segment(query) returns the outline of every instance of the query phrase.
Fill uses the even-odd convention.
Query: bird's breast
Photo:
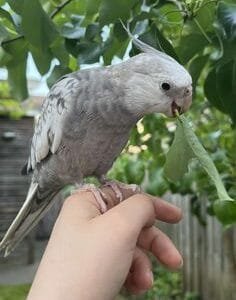
[[[129,129],[123,130],[119,130],[112,128],[104,128],[99,130],[99,128],[94,127],[92,128],[88,128],[84,136],[76,142],[75,150],[74,150],[77,154],[77,163],[84,177],[89,176],[98,176],[106,174],[111,167],[115,159],[121,152],[128,140],[129,134]]]

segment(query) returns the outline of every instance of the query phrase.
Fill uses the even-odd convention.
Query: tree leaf
[[[236,94],[236,61],[234,60],[228,63],[221,66],[216,69],[216,80],[217,90],[218,92],[225,109],[230,116],[233,122],[236,124],[236,108],[235,104]]]
[[[3,67],[7,65],[7,64],[11,59],[11,55],[9,54],[1,47],[0,50],[0,67]]]
[[[191,159],[195,157],[189,145],[187,140],[186,140],[183,128],[178,120],[178,125],[175,134],[174,140],[168,153],[167,154],[166,161],[164,167],[164,175],[169,179],[174,182],[180,180],[188,171],[188,166]]]
[[[24,0],[24,4],[22,12],[22,27],[24,34],[27,39],[34,47],[38,47],[43,53],[49,47],[58,35],[58,33],[55,26],[51,20],[42,8],[38,0]]]
[[[96,36],[100,34],[101,30],[101,29],[98,23],[91,23],[93,24],[89,24],[86,29],[85,38],[86,40],[90,40],[90,41],[94,40]]]
[[[98,13],[99,5],[100,7],[101,0],[86,0],[86,17],[88,17],[93,16],[93,15]]]
[[[8,80],[11,92],[11,93],[16,99],[21,100],[25,100],[28,96],[27,84],[26,77],[26,73],[27,51],[27,44],[25,40],[21,39],[20,39],[18,40],[17,40],[13,43],[11,43],[4,45],[4,50],[10,55],[10,59],[8,60],[6,65],[8,70]]]
[[[220,200],[232,200],[228,194],[223,184],[219,174],[212,160],[200,142],[189,124],[188,120],[182,115],[178,117],[177,124],[178,128],[176,132],[177,136],[174,143],[169,152],[167,156],[168,166],[166,175],[169,177],[173,177],[172,172],[174,173],[174,178],[180,178],[184,174],[183,170],[186,171],[188,162],[190,158],[196,158],[211,180],[215,186]],[[179,167],[179,173],[175,166],[175,164],[171,170],[171,164],[176,158],[181,161],[184,165],[183,167]],[[184,156],[186,157],[186,161],[182,161]],[[170,153],[170,162],[168,161],[169,157]],[[178,156],[175,154],[178,153]],[[178,167],[178,161],[177,164]]]
[[[217,13],[218,22],[219,22],[224,29],[226,35],[228,39],[233,40],[231,39],[236,39],[236,4],[230,3],[228,3],[221,1],[218,6]]]
[[[184,135],[184,137],[187,141],[194,155],[198,160],[201,165],[215,186],[220,200],[232,200],[228,194],[225,188],[218,172],[212,160],[207,152],[200,142],[189,124],[188,120],[182,115],[178,118],[183,129]]]
[[[9,37],[8,31],[6,29],[1,23],[0,25],[0,43],[5,40],[5,39]]]
[[[41,49],[38,48],[31,45],[30,45],[29,49],[33,57],[35,63],[40,74],[42,75],[46,74],[49,70],[50,69],[51,61],[53,58],[53,56],[50,50],[48,49],[47,49],[42,52]]]
[[[204,87],[204,91],[207,98],[210,103],[214,106],[221,111],[225,113],[228,113],[227,109],[222,101],[221,97],[220,97],[217,89],[217,85],[216,68],[213,68],[209,73],[205,81]]]
[[[230,225],[235,223],[236,221],[236,201],[222,200],[224,201],[217,200],[219,201],[215,201],[213,205],[214,211],[218,219],[225,225]]]
[[[7,0],[8,3],[12,9],[14,11],[18,14],[21,14],[22,10],[23,10],[24,0],[19,1],[13,0]]]
[[[220,221],[224,224],[231,224],[236,221],[236,201],[231,198],[228,194],[225,188],[218,172],[213,162],[207,152],[199,141],[197,137],[189,124],[188,120],[182,115],[178,117],[177,127],[176,134],[174,141],[167,155],[167,159],[164,168],[165,175],[173,181],[178,180],[184,175],[187,170],[188,165],[190,158],[196,158],[216,188],[219,199],[214,204],[214,210],[216,215]]]
[[[121,58],[123,58],[129,43],[129,41],[128,36],[126,40],[120,41],[112,34],[111,34],[110,38],[107,40],[104,46],[103,53],[103,57],[105,65],[110,65],[113,58],[115,55]]]
[[[124,0],[112,0],[114,1],[106,0],[102,0],[99,10],[99,21],[102,27],[103,26],[112,23],[118,20],[118,19],[127,20],[130,16],[131,10],[137,1],[138,0],[128,0],[130,1]]]
[[[87,42],[85,41],[78,44],[79,55],[78,56],[79,64],[90,64],[98,62],[101,55],[102,55],[103,51],[101,45],[95,42]]]
[[[236,60],[232,60],[225,64],[217,66],[209,73],[204,86],[206,96],[209,101],[217,108],[230,116],[234,124],[236,124],[236,108],[235,104],[236,90],[235,82],[236,82]]]
[[[72,22],[70,23],[65,23],[63,27],[62,26],[61,35],[64,37],[70,39],[79,39],[85,36],[86,28],[81,25],[83,20],[82,17],[78,16],[80,17],[77,19],[72,20]]]
[[[193,89],[195,90],[198,80],[206,64],[209,59],[209,55],[205,55],[203,56],[198,56],[192,60],[189,66],[189,71],[192,77],[193,83]]]
[[[12,18],[10,13],[2,8],[0,6],[0,17],[5,18],[10,22],[13,24],[14,24],[14,22]]]
[[[215,19],[215,10],[216,4],[211,1],[207,0],[203,0],[204,3],[202,3],[201,8],[197,11],[196,15],[193,19],[190,25],[192,30],[191,31],[197,32],[203,34],[208,34],[214,31],[214,26],[213,26]],[[200,25],[201,29],[199,27]]]
[[[140,40],[141,40],[155,48],[166,53],[174,58],[178,61],[179,61],[179,59],[172,45],[171,44],[163,35],[159,30],[155,24],[153,24],[148,32],[145,33],[139,36]]]
[[[198,53],[202,51],[207,44],[208,46],[208,42],[207,40],[203,35],[199,34],[190,34],[181,38],[180,44],[179,45],[176,49],[177,54],[179,57],[182,63],[185,64],[193,57]]]
[[[47,83],[49,87],[53,87],[51,86],[60,78],[64,75],[69,74],[67,73],[71,73],[71,69],[67,68],[68,67],[63,67],[59,65],[56,65],[47,80]]]
[[[55,57],[58,59],[62,66],[66,67],[68,65],[69,61],[69,55],[66,49],[65,44],[65,39],[60,37],[54,41],[50,47],[51,50]]]

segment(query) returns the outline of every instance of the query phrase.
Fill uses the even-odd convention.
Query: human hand
[[[153,279],[151,263],[146,253],[150,252],[164,265],[172,269],[179,268],[182,264],[182,259],[178,251],[168,237],[153,225],[156,219],[170,223],[175,223],[179,221],[182,215],[180,209],[158,198],[143,194],[133,195],[132,190],[125,189],[121,192],[125,195],[126,200],[119,204],[112,190],[108,187],[102,187],[103,191],[106,195],[109,210],[105,214],[101,215],[93,194],[89,192],[78,192],[69,197],[65,202],[55,226],[29,295],[27,300],[45,299],[56,300],[65,299],[72,300],[77,299],[90,300],[111,300],[118,294],[123,285],[132,293],[136,294],[148,290],[152,285]]]

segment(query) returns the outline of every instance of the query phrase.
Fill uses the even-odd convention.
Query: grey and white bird
[[[153,113],[161,113],[170,117],[175,115],[176,109],[181,113],[186,111],[191,104],[192,92],[192,80],[187,70],[171,57],[157,50],[133,37],[133,42],[143,52],[117,65],[84,70],[72,73],[62,77],[52,88],[44,101],[39,119],[36,124],[31,146],[30,156],[24,170],[25,174],[32,173],[32,179],[26,200],[15,219],[0,243],[0,249],[5,249],[5,255],[8,255],[39,221],[53,204],[56,194],[67,184],[81,183],[86,176],[94,176],[99,179],[104,177],[128,141],[130,131],[137,121],[145,115]]]

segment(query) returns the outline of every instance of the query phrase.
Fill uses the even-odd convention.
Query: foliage
[[[98,62],[105,65],[112,63],[114,57],[122,59],[127,53],[131,56],[138,52],[135,48],[129,46],[129,39],[119,20],[129,23],[132,32],[151,45],[166,52],[174,57],[188,68],[193,78],[194,94],[194,102],[190,113],[197,134],[209,152],[213,153],[212,157],[222,175],[222,178],[231,197],[235,198],[236,159],[235,142],[236,109],[234,104],[236,93],[235,77],[236,63],[236,5],[234,0],[148,0],[144,1],[74,0],[24,0],[20,1],[0,0],[0,41],[2,46],[0,50],[0,65],[8,69],[8,80],[12,95],[19,100],[25,99],[27,95],[26,73],[27,57],[30,52],[41,75],[48,74],[48,84],[52,85],[61,75],[79,69],[82,64],[92,64]],[[161,195],[170,189],[174,192],[189,193],[193,194],[193,210],[202,222],[198,199],[205,193],[209,200],[209,213],[214,214],[214,203],[217,198],[212,185],[210,185],[202,170],[198,168],[196,162],[191,163],[191,172],[181,181],[170,182],[162,175],[165,156],[174,137],[175,123],[171,120],[154,115],[144,118],[138,130],[133,130],[130,141],[122,158],[118,159],[111,174],[119,180],[141,184],[147,192]],[[51,64],[56,59],[57,64],[49,74]]]
[[[160,266],[155,266],[154,271],[153,269],[154,275],[154,281],[152,289],[140,296],[126,297],[124,296],[126,300],[130,299],[130,300],[134,299],[141,300],[155,300],[159,299],[174,300],[200,300],[198,294],[194,293],[189,293],[183,294],[182,289],[182,276],[180,272],[171,272],[167,270]]]
[[[154,276],[155,280],[154,281],[153,288],[149,291],[148,291],[146,297],[145,295],[145,299],[166,299],[164,298],[171,300],[171,299],[175,300],[182,299],[184,298],[182,293],[181,284],[181,274],[176,272],[167,272],[165,269],[161,268],[155,268],[154,271]]]
[[[9,92],[9,88],[6,82],[0,82],[0,116],[7,116],[13,119],[17,119],[23,116],[25,114],[20,106],[19,102],[13,99],[11,99]]]
[[[174,141],[168,153],[164,169],[165,174],[170,180],[174,181],[182,178],[184,174],[188,171],[188,166],[191,159],[196,159],[201,167],[202,167],[207,174],[212,183],[214,184],[217,192],[218,200],[214,204],[214,212],[218,218],[223,224],[227,225],[236,222],[236,201],[229,196],[226,190],[218,172],[212,160],[207,152],[199,141],[197,137],[192,129],[190,124],[188,120],[183,115],[178,117],[178,123]],[[178,160],[175,158],[178,157]]]
[[[0,300],[22,300],[26,299],[26,297],[28,293],[30,287],[29,285],[25,285],[7,286],[3,285],[5,286],[0,286]]]

